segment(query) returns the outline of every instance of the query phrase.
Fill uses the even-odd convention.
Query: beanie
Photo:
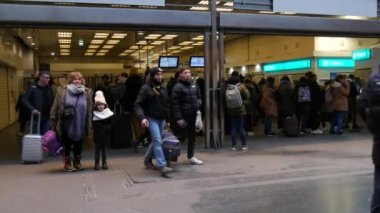
[[[99,92],[98,90],[95,94],[95,99],[94,97],[95,104],[98,103],[102,103],[107,105],[103,92],[99,90]]]

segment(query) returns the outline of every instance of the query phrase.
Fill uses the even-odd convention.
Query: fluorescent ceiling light
[[[125,53],[121,53],[121,54],[118,55],[120,56],[127,56],[129,54]]]
[[[199,36],[192,38],[192,40],[203,40],[204,38],[204,36],[203,35],[199,35]]]
[[[93,40],[92,39],[91,44],[101,44],[105,41],[103,40]]]
[[[231,8],[217,8],[216,10],[220,12],[230,12],[234,10]]]
[[[297,13],[293,12],[281,12],[281,14],[289,15],[293,15]]]
[[[209,0],[203,0],[198,3],[198,4],[203,5],[209,5]],[[216,1],[216,4],[219,4],[220,2],[221,1]]]
[[[59,32],[57,33],[59,38],[71,38],[72,37],[72,33],[70,32]]]
[[[85,53],[85,56],[93,56],[95,54],[93,53]]]
[[[86,50],[86,53],[92,53],[96,52],[96,49],[90,49]]]
[[[105,43],[108,44],[116,44],[120,42],[120,40],[109,40]]]
[[[273,14],[276,12],[270,11],[259,11],[259,13],[266,14]]]
[[[60,49],[61,54],[62,53],[65,53],[70,52],[70,49]]]
[[[227,2],[223,5],[226,6],[233,7],[234,3],[235,2]]]
[[[364,20],[369,19],[367,17],[359,16],[340,16],[341,18],[346,19],[360,20]]]
[[[152,45],[159,45],[165,43],[165,41],[155,41],[150,44]]]
[[[134,50],[126,50],[124,52],[126,53],[130,53],[136,51]]]
[[[61,44],[60,46],[59,44],[60,48],[70,48],[70,45]]]
[[[163,35],[160,34],[149,34],[148,37],[159,37]]]
[[[204,44],[203,42],[197,42],[192,44],[192,45],[196,46],[200,46]]]
[[[191,10],[196,10],[205,11],[209,9],[208,7],[196,6],[194,6],[189,9]]]
[[[59,39],[59,43],[62,44],[70,44],[71,42],[71,40],[69,39]]]
[[[158,37],[154,37],[149,36],[145,37],[145,39],[150,40],[154,40],[160,38]]]
[[[69,53],[60,53],[61,56],[69,56],[71,54]]]
[[[100,47],[100,45],[90,45],[89,44],[88,49],[96,49]]]
[[[179,46],[172,46],[167,49],[171,50],[178,49],[181,47]]]
[[[111,38],[114,39],[122,39],[127,36],[127,33],[116,33],[114,34],[113,34]]]
[[[183,46],[186,45],[184,46],[194,43],[190,41],[189,41],[185,41],[178,44],[179,45]]]
[[[107,49],[108,50],[102,49],[97,52],[102,53],[106,53],[110,51]]]
[[[113,45],[105,45],[101,48],[107,49],[111,49],[115,46]]]
[[[26,38],[31,39],[32,39],[32,36],[29,36]]]
[[[147,43],[147,41],[143,40],[136,43],[138,45],[146,45]]]
[[[96,33],[94,36],[94,38],[107,38],[109,34],[110,33]]]
[[[96,56],[103,56],[107,53],[97,53]]]
[[[33,41],[31,44],[32,46],[36,45]]]
[[[183,50],[186,50],[194,48],[195,47],[189,46],[187,46],[185,47],[180,48]]]
[[[137,46],[130,46],[129,49],[134,50],[136,50],[140,48]]]

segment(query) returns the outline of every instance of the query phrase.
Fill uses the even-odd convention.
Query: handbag
[[[78,95],[75,106],[65,106],[62,112],[62,118],[65,120],[70,119],[74,117],[76,108],[78,103],[79,97]]]
[[[197,112],[195,124],[195,130],[197,133],[201,131],[203,128],[203,123],[201,113],[199,109]]]

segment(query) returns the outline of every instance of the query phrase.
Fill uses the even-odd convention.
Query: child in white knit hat
[[[102,169],[107,170],[108,168],[106,160],[106,146],[110,141],[111,135],[111,131],[112,117],[114,113],[109,109],[102,91],[96,91],[94,100],[95,104],[95,107],[93,111],[93,117],[92,122],[93,120],[95,151],[95,163],[94,170],[99,170],[100,166],[99,167],[100,153],[102,153]]]

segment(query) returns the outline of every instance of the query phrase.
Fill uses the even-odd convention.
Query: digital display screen
[[[177,56],[160,56],[159,58],[159,62],[158,66],[161,68],[178,68],[179,61],[179,57]]]
[[[191,56],[190,59],[190,67],[195,68],[203,68],[205,65],[204,56]]]

